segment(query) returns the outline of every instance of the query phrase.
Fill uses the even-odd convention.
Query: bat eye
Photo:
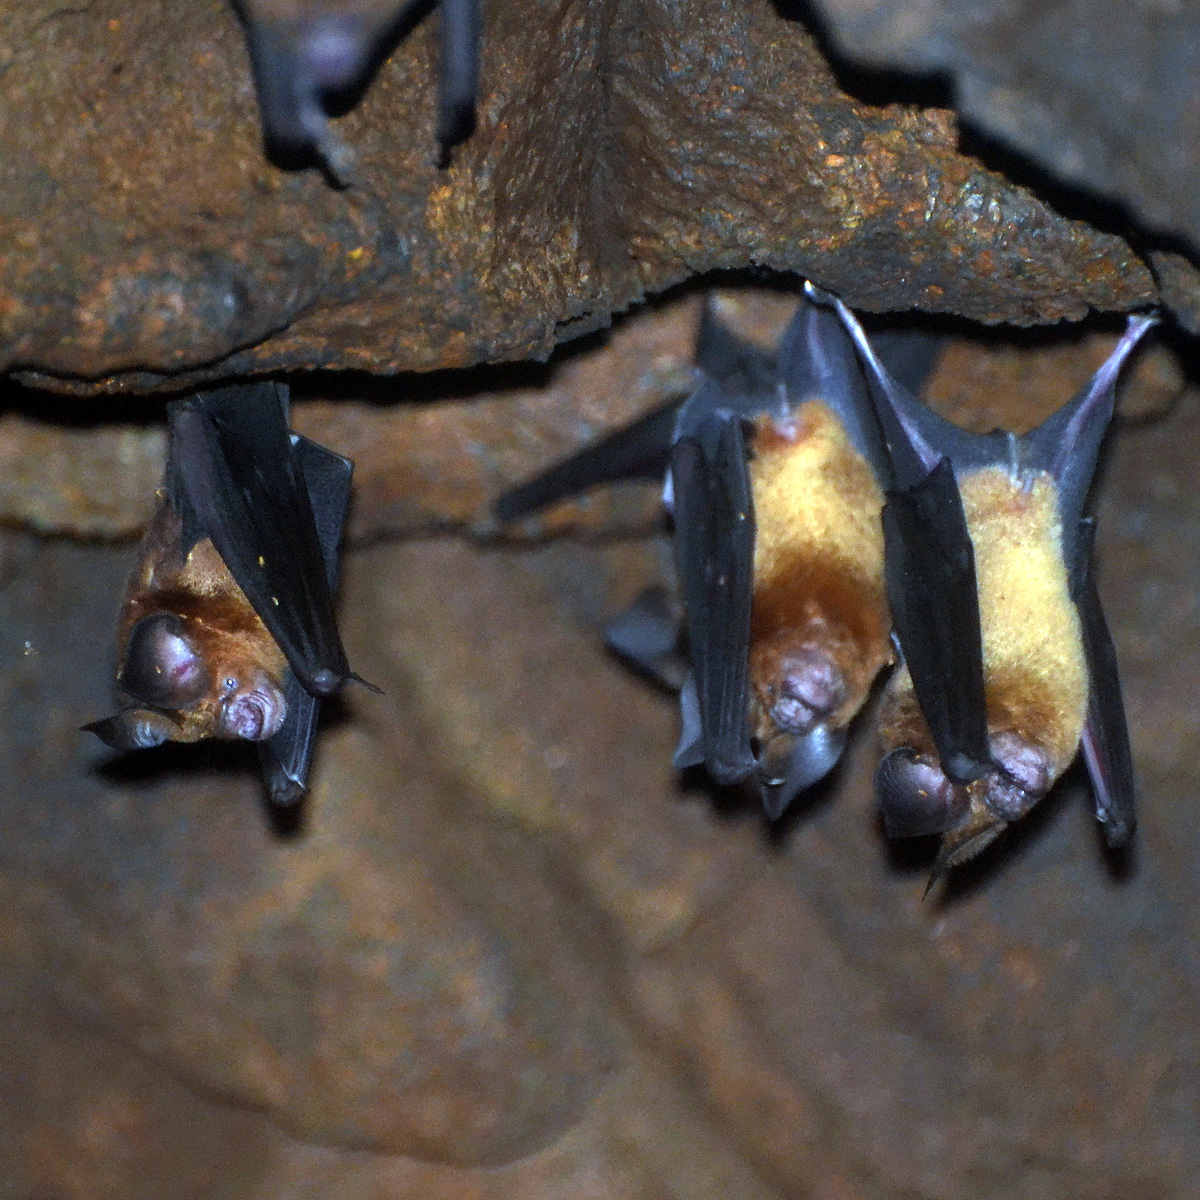
[[[135,625],[130,634],[120,678],[122,689],[146,703],[165,710],[186,707],[201,700],[210,687],[210,677],[203,660],[183,634],[180,618],[168,613],[158,613],[145,617]]]
[[[912,837],[946,833],[961,823],[969,809],[969,796],[966,788],[957,786],[934,764],[907,748],[899,748],[885,755],[876,769],[875,784],[879,811],[888,837]]]

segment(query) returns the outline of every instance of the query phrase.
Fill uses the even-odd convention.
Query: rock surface
[[[153,8],[122,0],[65,8],[51,0],[6,0],[0,15],[0,366],[57,388],[139,390],[232,375],[317,367],[387,372],[546,356],[561,339],[605,325],[612,313],[703,270],[760,266],[806,273],[863,308],[944,310],[987,322],[1042,323],[1150,302],[1157,293],[1149,271],[1123,240],[1070,220],[957,150],[955,123],[946,111],[859,105],[841,91],[811,36],[768,0],[567,0],[549,13],[540,4],[487,4],[485,64],[478,128],[444,172],[434,164],[431,22],[424,22],[401,44],[340,130],[359,156],[356,186],[338,192],[315,171],[288,175],[264,161],[243,35],[227,0],[169,0]]]

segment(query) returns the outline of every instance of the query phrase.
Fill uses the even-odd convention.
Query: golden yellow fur
[[[959,483],[975,554],[980,610],[989,732],[993,735],[1010,732],[1046,750],[1053,779],[1069,765],[1078,750],[1087,708],[1089,681],[1078,613],[1069,595],[1056,488],[1049,476],[1039,473],[1023,484],[997,466],[963,478]],[[889,685],[882,722],[887,747],[906,745],[928,753],[935,752],[912,691],[907,669],[898,672]]]
[[[806,643],[823,645],[836,661],[846,692],[832,723],[846,724],[861,705],[877,672],[892,659],[889,638],[890,623],[883,573],[883,542],[879,516],[884,498],[871,469],[847,437],[835,414],[821,401],[809,401],[786,420],[761,417],[754,439],[750,473],[756,520],[751,665],[757,689],[766,696],[772,676],[791,650]]]

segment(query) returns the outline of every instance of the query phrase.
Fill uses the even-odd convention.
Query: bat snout
[[[283,693],[261,676],[252,688],[233,692],[223,701],[220,722],[222,733],[228,737],[253,741],[263,741],[275,735],[281,727],[286,716],[287,706]]]

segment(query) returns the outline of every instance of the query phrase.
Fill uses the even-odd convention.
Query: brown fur
[[[184,560],[180,555],[181,527],[179,518],[160,495],[160,503],[140,549],[139,560],[128,583],[118,623],[117,645],[119,662],[123,662],[130,631],[143,617],[158,612],[172,612],[182,619],[185,635],[204,659],[212,679],[212,689],[199,703],[171,714],[179,731],[170,740],[189,742],[222,735],[218,724],[226,678],[250,679],[260,672],[279,688],[287,660],[208,539],[199,540]]]

